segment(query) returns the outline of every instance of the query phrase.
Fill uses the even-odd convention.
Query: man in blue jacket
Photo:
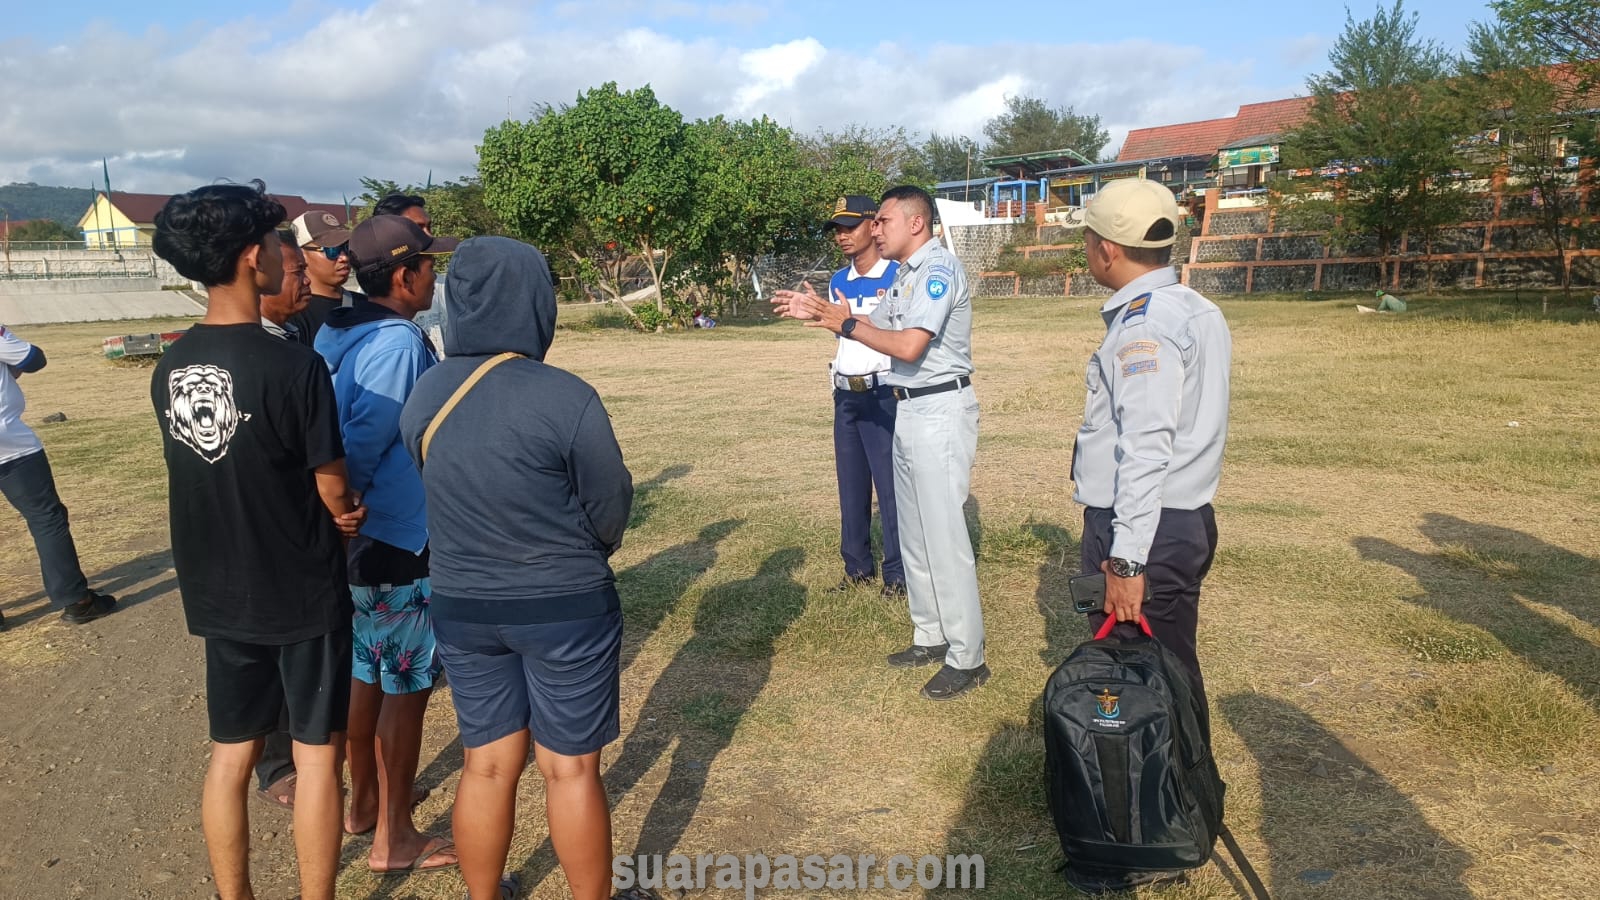
[[[434,350],[413,318],[431,305],[435,280],[433,256],[454,250],[455,239],[431,237],[404,217],[380,215],[361,223],[350,236],[349,251],[366,298],[331,311],[314,344],[331,369],[352,488],[361,495],[368,514],[360,533],[348,546],[349,576],[353,603],[354,658],[348,743],[352,795],[345,829],[353,835],[375,829],[368,867],[377,872],[430,869],[456,864],[452,842],[418,833],[410,812],[424,715],[436,671],[434,633],[428,610],[430,591],[427,517],[421,478],[400,440],[400,412],[420,376],[438,361]]]
[[[620,734],[619,685],[622,614],[610,557],[622,543],[634,490],[604,406],[594,389],[576,376],[543,362],[555,332],[556,300],[547,260],[531,246],[503,237],[476,237],[462,243],[449,272],[450,321],[444,336],[446,359],[420,379],[400,421],[406,447],[422,469],[433,548],[434,619],[440,654],[451,683],[465,761],[454,808],[454,834],[462,849],[462,874],[472,900],[500,899],[510,885],[500,879],[515,824],[516,788],[531,744],[545,787],[548,829],[574,900],[600,900],[610,896],[612,853],[608,800],[600,774],[600,751]],[[456,398],[468,378],[481,371],[483,377]]]

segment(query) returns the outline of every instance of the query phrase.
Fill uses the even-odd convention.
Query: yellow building
[[[106,192],[98,191],[93,204],[79,219],[77,226],[83,232],[86,249],[116,249],[149,248],[154,234],[154,218],[170,197],[166,195],[113,192],[108,197]]]
[[[86,249],[149,249],[155,233],[154,219],[172,195],[111,192],[97,191],[94,203],[78,220],[77,227],[83,232]],[[348,209],[344,204],[310,203],[296,195],[273,195],[285,207],[287,216],[291,219],[307,211],[324,211],[332,213],[342,221],[346,220]]]

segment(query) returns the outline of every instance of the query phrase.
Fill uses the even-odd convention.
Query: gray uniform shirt
[[[873,326],[889,330],[924,329],[933,335],[924,355],[916,362],[910,363],[891,358],[890,371],[885,380],[888,384],[904,387],[925,387],[947,382],[959,376],[972,374],[971,347],[971,299],[966,275],[958,257],[931,238],[900,265],[888,294],[869,316]]]
[[[1179,284],[1175,271],[1168,266],[1143,275],[1113,294],[1100,309],[1108,327],[1105,338],[1086,366],[1087,396],[1072,463],[1076,500],[1086,506],[1114,509],[1112,556],[1140,563],[1146,562],[1163,507],[1194,510],[1212,501],[1217,489],[1227,427],[1232,338],[1219,308],[1197,292]]]

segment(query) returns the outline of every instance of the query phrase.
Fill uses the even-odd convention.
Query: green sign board
[[[1265,145],[1253,147],[1226,149],[1218,151],[1217,168],[1225,168],[1261,164],[1270,164],[1279,162],[1279,149],[1277,145]]]

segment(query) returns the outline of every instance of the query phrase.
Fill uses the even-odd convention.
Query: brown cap
[[[293,219],[292,224],[299,247],[304,248],[312,246],[333,247],[344,244],[351,238],[351,231],[340,224],[338,220],[332,213],[324,211],[308,211]]]
[[[455,251],[460,241],[455,238],[430,236],[408,218],[395,215],[378,215],[361,222],[350,235],[348,248],[356,271],[370,271],[420,255],[439,255]]]

